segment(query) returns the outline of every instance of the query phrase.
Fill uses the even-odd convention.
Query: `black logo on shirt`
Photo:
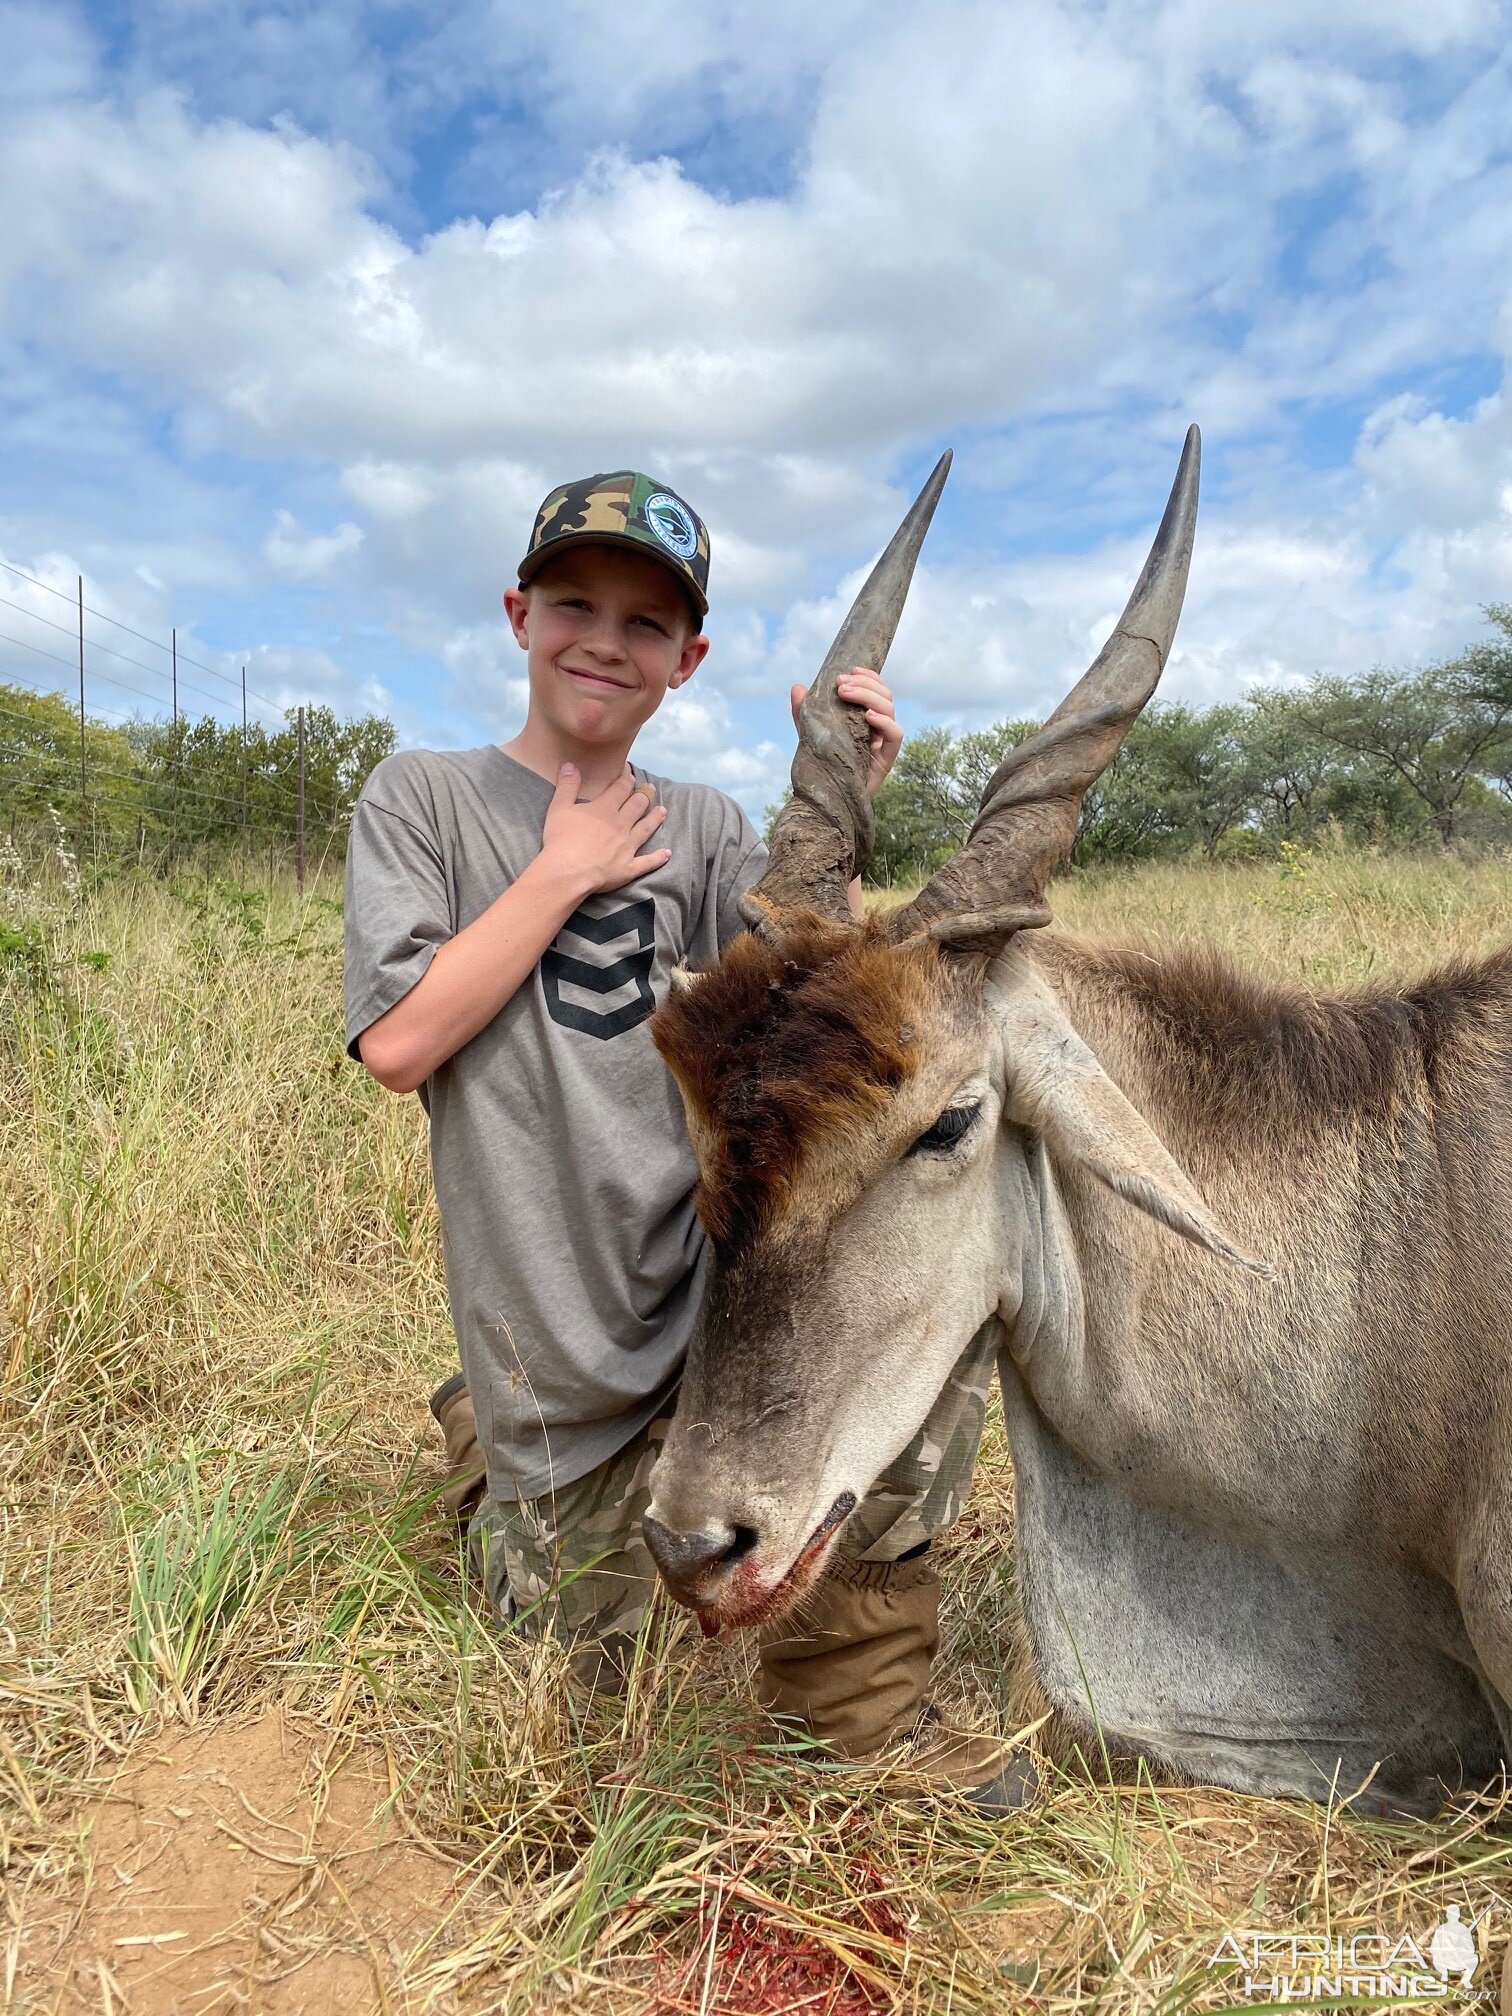
[[[547,1011],[558,1025],[606,1040],[635,1027],[654,1011],[655,1000],[650,981],[654,955],[654,901],[646,897],[598,917],[579,907],[563,926],[562,937],[570,933],[594,947],[608,947],[633,934],[637,949],[599,965],[551,947],[542,955],[541,968]],[[602,997],[634,985],[634,998],[612,1009],[597,1010],[562,997],[563,985]]]

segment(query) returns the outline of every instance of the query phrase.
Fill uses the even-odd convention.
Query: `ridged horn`
[[[880,672],[897,629],[922,543],[953,459],[945,452],[854,601],[799,711],[799,744],[791,769],[792,795],[774,821],[767,871],[740,900],[741,917],[759,935],[772,935],[793,912],[812,911],[839,922],[851,922],[846,887],[870,860],[875,818],[864,786],[870,764],[869,731],[863,709],[840,701],[835,686],[840,675],[858,664]]]
[[[894,911],[886,921],[887,936],[894,941],[926,934],[946,943],[1004,942],[1015,930],[1046,924],[1051,917],[1045,893],[1052,869],[1070,855],[1084,794],[1112,761],[1156,686],[1171,649],[1185,594],[1197,515],[1201,440],[1196,425],[1189,428],[1172,491],[1148,558],[1123,614],[1101,653],[1041,729],[1008,755],[989,782],[968,841],[911,902]]]

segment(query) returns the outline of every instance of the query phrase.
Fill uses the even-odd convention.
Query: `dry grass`
[[[339,916],[333,897],[116,884],[81,899],[13,871],[0,920],[0,1335],[4,1549],[0,1561],[0,1999],[17,2010],[578,2009],[604,2012],[1138,2010],[1264,2006],[1205,1965],[1223,1932],[1239,1927],[1424,1936],[1456,1900],[1498,1963],[1506,1934],[1512,1836],[1497,1808],[1453,1812],[1434,1827],[1364,1823],[1302,1806],[1062,1773],[1034,1815],[998,1826],[889,1798],[885,1784],[777,1754],[746,1702],[743,1646],[703,1651],[674,1617],[654,1618],[626,1708],[580,1721],[550,1649],[532,1652],[488,1628],[429,1500],[440,1478],[424,1397],[452,1364],[421,1118],[342,1060],[338,1028]],[[1512,881],[1502,864],[1296,856],[1280,868],[1154,869],[1063,885],[1059,913],[1079,929],[1212,937],[1258,967],[1328,985],[1378,979],[1512,938]],[[1011,1696],[1011,1495],[999,1436],[952,1546],[947,1686],[987,1717]]]

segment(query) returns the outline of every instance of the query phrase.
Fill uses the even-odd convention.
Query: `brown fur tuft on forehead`
[[[791,925],[776,948],[751,935],[733,942],[716,966],[667,1000],[652,1020],[653,1039],[683,1091],[700,1156],[699,1213],[716,1248],[728,1254],[746,1243],[780,1212],[815,1141],[860,1126],[881,1111],[919,1067],[923,1019],[951,988],[953,978],[933,943],[886,946],[871,929],[838,927],[815,916]]]

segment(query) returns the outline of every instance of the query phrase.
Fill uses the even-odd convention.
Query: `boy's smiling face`
[[[583,745],[628,742],[672,690],[686,682],[706,653],[709,640],[696,630],[688,601],[672,574],[653,560],[616,546],[585,544],[544,565],[527,588],[508,589],[503,599],[516,639],[527,652],[531,712],[563,738]]]

